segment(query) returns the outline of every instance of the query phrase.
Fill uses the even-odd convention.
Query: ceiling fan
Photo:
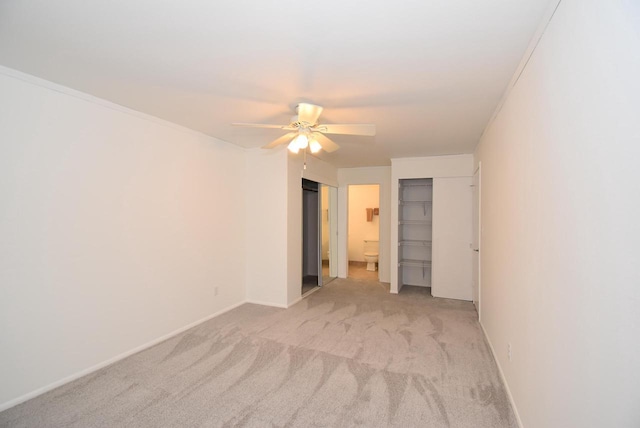
[[[317,153],[322,149],[329,153],[336,150],[340,147],[324,134],[360,135],[365,136],[374,136],[376,131],[374,124],[319,124],[318,119],[323,110],[323,107],[306,103],[299,103],[296,107],[296,115],[291,118],[291,122],[287,125],[262,124],[246,123],[233,123],[233,125],[238,126],[281,129],[290,132],[266,145],[262,148],[269,149],[288,143],[288,149],[294,153],[298,153],[300,149],[304,150],[308,147],[311,153]]]

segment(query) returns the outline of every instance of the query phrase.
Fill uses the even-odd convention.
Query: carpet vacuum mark
[[[1,413],[0,426],[5,427],[445,427],[517,427],[516,422],[494,360],[482,332],[472,303],[431,297],[426,289],[406,286],[399,295],[391,295],[383,284],[374,281],[338,279],[287,310],[246,304],[126,359]]]

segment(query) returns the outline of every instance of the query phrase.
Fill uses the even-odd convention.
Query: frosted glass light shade
[[[306,149],[308,145],[308,138],[307,136],[303,134],[299,134],[293,141],[299,149]]]
[[[289,143],[288,148],[292,153],[296,154],[298,153],[300,148],[297,143],[296,140],[298,139],[295,139]]]
[[[314,140],[310,142],[310,149],[311,153],[318,153],[322,148],[322,147],[318,141]]]

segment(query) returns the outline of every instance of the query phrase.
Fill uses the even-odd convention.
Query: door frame
[[[319,286],[325,285],[323,261],[323,236],[324,232],[323,223],[323,211],[327,209],[327,216],[329,243],[329,272],[327,284],[339,276],[337,274],[338,269],[337,232],[337,207],[338,191],[337,187],[318,182],[318,268]],[[327,189],[327,206],[323,206],[323,190]]]
[[[482,166],[480,161],[473,175],[473,198],[472,207],[473,211],[472,219],[475,223],[473,230],[476,236],[473,237],[473,241],[477,244],[477,248],[472,248],[473,251],[477,252],[477,272],[473,272],[477,277],[475,279],[474,284],[477,289],[477,300],[473,302],[477,309],[479,322],[481,319],[481,300],[482,286],[481,282],[482,274],[482,219],[481,211],[482,201]],[[476,294],[474,289],[474,298]]]

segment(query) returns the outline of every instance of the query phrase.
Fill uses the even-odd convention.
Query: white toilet
[[[376,263],[378,262],[379,248],[379,241],[375,240],[364,240],[364,258],[367,263],[367,271],[376,271]]]

